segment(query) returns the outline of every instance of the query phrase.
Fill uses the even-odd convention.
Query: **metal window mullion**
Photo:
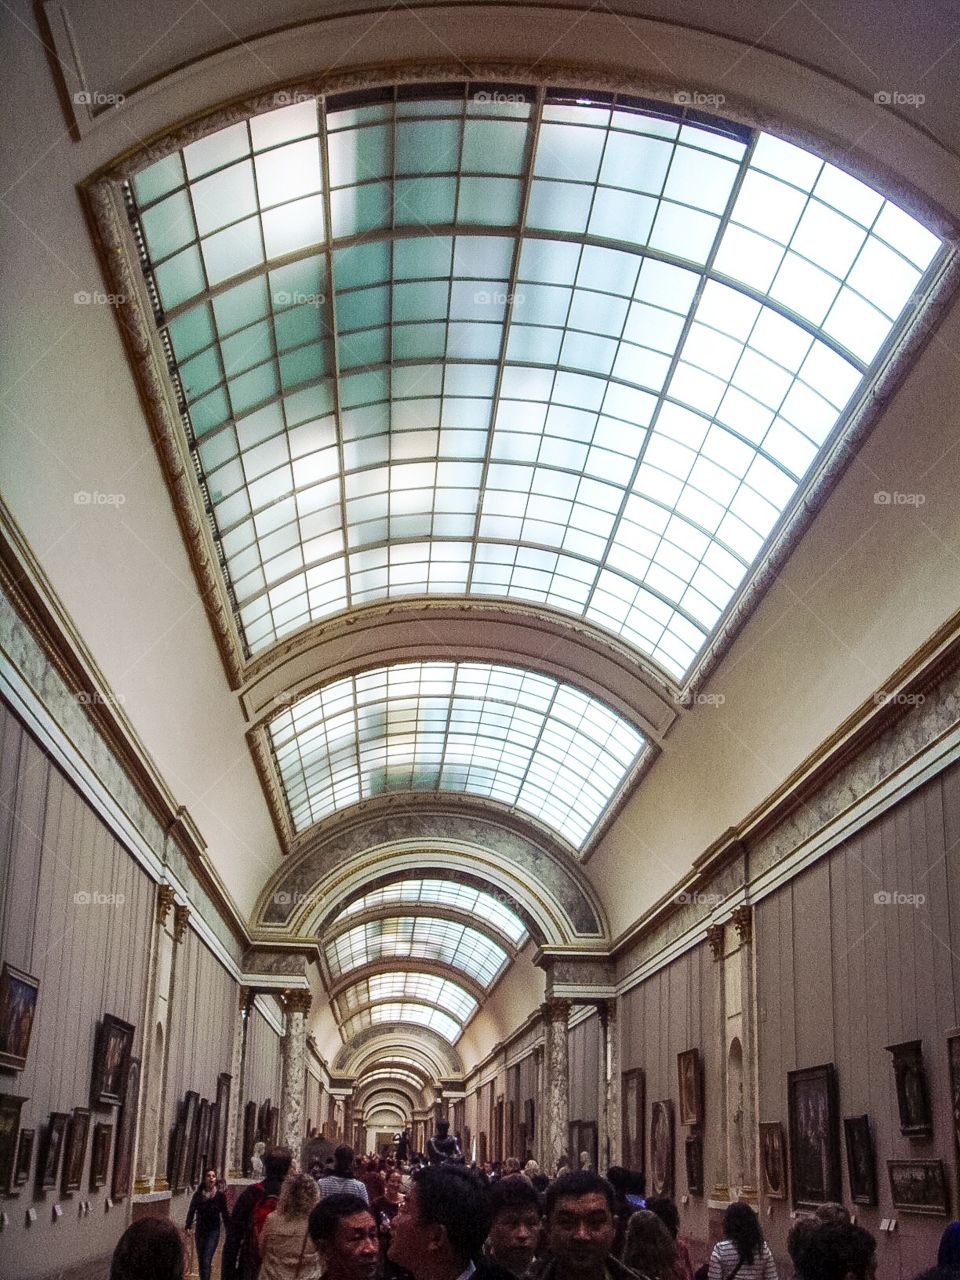
[[[528,151],[521,176],[522,190],[503,323],[503,329],[494,388],[491,398],[487,441],[477,493],[477,509],[472,536],[467,540],[473,544],[465,594],[472,595],[486,485],[491,463],[493,446],[513,314],[513,301],[516,290],[527,215],[532,187],[534,166],[537,152],[545,93],[543,86],[535,89],[535,103],[527,122],[527,139]]]

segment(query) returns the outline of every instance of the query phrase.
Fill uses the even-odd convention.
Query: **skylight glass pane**
[[[435,903],[474,913],[506,935],[514,945],[520,946],[526,937],[526,926],[516,914],[490,894],[453,881],[425,879],[399,881],[368,892],[344,909],[343,915],[352,914],[392,902],[419,903]]]
[[[376,920],[347,931],[325,946],[325,955],[332,977],[338,977],[360,967],[386,959],[401,957],[429,960],[461,970],[481,985],[488,986],[499,974],[508,961],[508,954],[485,935],[460,923],[426,915],[418,917],[399,917]]]
[[[437,1006],[463,1024],[476,1012],[478,1001],[459,984],[432,974],[401,972],[374,975],[343,991],[337,998],[342,1011],[349,1012],[368,1004],[390,1000],[405,1000],[424,1001]]]
[[[490,797],[539,818],[579,850],[645,746],[643,737],[610,709],[574,687],[520,669],[483,664],[419,663],[384,668],[325,686],[276,716],[268,725],[295,829],[299,832],[346,805],[387,791],[455,791]]]
[[[201,479],[207,484],[239,628],[251,656],[318,620],[379,599],[447,594],[522,600],[586,619],[626,641],[680,681],[709,642],[787,507],[799,501],[824,447],[832,447],[892,339],[917,317],[942,241],[875,190],[809,151],[769,134],[645,115],[633,105],[550,100],[543,92],[471,97],[458,84],[445,96],[401,96],[346,108],[310,97],[220,130],[135,174],[129,192],[183,389]],[[707,543],[686,559],[667,553],[652,525],[634,522],[635,497]],[[287,457],[266,469],[250,455],[267,437],[251,438],[243,426],[270,408],[272,434],[289,436]],[[203,445],[224,428],[236,431],[236,450]],[[706,579],[711,556],[729,560],[737,570]],[[546,815],[531,786],[511,797]],[[830,355],[830,371],[819,355],[816,376],[804,365],[812,351]],[[749,482],[752,461],[766,469],[759,491]]]

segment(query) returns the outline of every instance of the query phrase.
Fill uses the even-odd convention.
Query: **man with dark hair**
[[[487,1239],[486,1252],[488,1257],[516,1277],[523,1277],[532,1264],[539,1245],[542,1219],[541,1198],[527,1178],[520,1174],[503,1179],[492,1185],[489,1192],[489,1202],[492,1217]]]
[[[262,1226],[262,1220],[276,1205],[280,1190],[292,1163],[292,1153],[288,1147],[275,1147],[266,1151],[263,1157],[264,1177],[262,1181],[247,1187],[236,1201],[227,1227],[225,1243],[221,1259],[221,1280],[255,1280],[260,1270],[260,1259],[257,1236],[257,1225]]]
[[[335,1148],[333,1170],[317,1182],[321,1199],[327,1196],[348,1194],[359,1196],[365,1203],[369,1203],[368,1191],[363,1182],[354,1176],[354,1151],[349,1145],[341,1145]]]
[[[416,1280],[512,1280],[512,1275],[492,1262],[482,1260],[482,1250],[491,1222],[488,1185],[481,1175],[461,1165],[427,1165],[413,1180],[411,1190],[394,1221],[388,1260],[411,1272]]]
[[[876,1272],[876,1241],[869,1232],[851,1223],[833,1220],[818,1224],[803,1241],[801,1252],[803,1274],[818,1280],[872,1280]]]
[[[366,1202],[360,1196],[342,1193],[334,1193],[323,1198],[314,1207],[309,1217],[308,1228],[312,1240],[323,1263],[325,1280],[374,1280],[379,1266],[379,1240],[376,1222]]]
[[[636,1280],[635,1273],[618,1261],[612,1254],[616,1231],[614,1190],[610,1183],[592,1171],[583,1170],[564,1174],[556,1179],[546,1191],[546,1242],[550,1259],[539,1280]]]

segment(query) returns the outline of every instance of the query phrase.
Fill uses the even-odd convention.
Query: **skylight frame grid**
[[[361,586],[349,561],[350,548],[347,544],[349,535],[343,480],[339,494],[341,519],[340,526],[341,551],[325,552],[321,560],[309,559],[297,565],[295,555],[297,548],[293,547],[270,556],[268,561],[264,556],[259,556],[259,566],[253,569],[247,568],[244,578],[253,583],[258,573],[266,574],[268,562],[274,566],[273,572],[277,572],[283,565],[285,576],[271,585],[264,580],[259,596],[243,601],[242,590],[238,593],[237,614],[241,632],[245,637],[250,652],[259,652],[280,638],[319,618],[338,612],[354,604],[418,592],[432,593],[436,591],[459,594],[463,588],[465,562],[469,564],[468,592],[476,578],[481,594],[505,595],[535,602],[541,601],[577,616],[586,617],[627,640],[657,661],[679,681],[702,649],[712,631],[707,619],[714,616],[713,628],[719,625],[740,585],[733,586],[727,594],[725,603],[718,603],[717,599],[692,595],[692,579],[688,580],[685,587],[672,585],[672,579],[664,579],[669,588],[659,589],[653,583],[626,577],[623,582],[633,585],[633,600],[626,609],[621,602],[611,613],[609,606],[592,610],[589,602],[585,604],[582,566],[592,562],[582,557],[577,565],[576,556],[564,555],[553,544],[519,543],[517,561],[524,552],[542,552],[556,556],[548,576],[544,578],[542,569],[532,576],[524,571],[519,577],[512,573],[502,591],[495,588],[492,583],[483,584],[477,577],[477,568],[482,563],[481,552],[484,540],[476,532],[471,539],[459,534],[455,537],[449,534],[438,533],[436,497],[439,488],[432,489],[434,502],[428,521],[430,529],[419,537],[419,560],[405,561],[399,556],[395,561],[395,552],[417,540],[397,538],[372,545],[378,549],[386,549],[386,569],[370,579],[367,585]],[[670,171],[678,155],[699,150],[712,155],[713,159],[730,157],[731,149],[742,144],[746,135],[733,129],[724,130],[721,123],[713,131],[708,124],[704,132],[703,122],[687,119],[683,113],[675,113],[669,108],[654,109],[650,116],[644,117],[642,107],[638,109],[635,103],[621,102],[614,97],[596,108],[592,107],[584,109],[606,113],[603,126],[580,124],[565,126],[579,129],[598,128],[604,135],[602,148],[597,161],[597,169],[590,198],[590,208],[594,207],[600,190],[608,185],[603,181],[605,159],[612,135],[630,132],[647,136],[647,140],[666,141],[666,134],[672,134],[670,162],[664,174],[658,198],[661,202],[668,190]],[[215,299],[231,289],[241,277],[231,277],[210,289],[205,257],[199,246],[201,237],[193,189],[195,184],[223,174],[236,165],[250,164],[255,190],[260,180],[258,157],[274,152],[278,153],[286,146],[300,145],[304,140],[304,131],[286,136],[267,146],[254,141],[253,130],[264,117],[254,117],[242,124],[245,131],[246,148],[242,155],[229,155],[218,164],[191,178],[179,158],[176,165],[164,160],[171,174],[178,167],[179,186],[173,179],[164,179],[165,185],[155,191],[153,200],[144,201],[143,208],[147,213],[172,197],[185,193],[191,211],[193,239],[187,242],[187,247],[194,246],[199,256],[203,288],[198,296],[188,295],[188,299],[171,310],[171,317],[174,321],[194,305],[209,307],[211,299]],[[936,243],[937,238],[928,233],[879,193],[871,194],[876,204],[869,227],[862,220],[856,224],[867,229],[858,250],[859,256],[876,246],[881,250],[888,250],[905,268],[916,273],[921,284],[928,278],[924,273],[936,259],[938,251],[929,244],[922,248],[923,236]],[[458,120],[457,191],[464,172],[464,153],[463,146],[464,132],[476,106],[470,99],[468,85],[448,99],[446,106],[423,109],[423,104],[416,106],[417,91],[412,87],[402,93],[394,93],[383,112],[390,122],[389,136],[391,149],[390,182],[397,181],[395,157],[398,121],[414,118],[419,111],[424,120],[435,120],[447,116]],[[816,174],[808,179],[806,188],[798,187],[804,201],[803,209],[798,215],[786,246],[782,248],[780,270],[788,253],[794,252],[794,243],[803,225],[807,210],[812,208],[823,209],[849,222],[853,220],[847,209],[839,204],[832,204],[820,190],[820,183],[828,170],[833,176],[834,199],[840,199],[835,192],[841,190],[844,182],[857,188],[861,196],[870,190],[816,156],[794,148],[798,155],[804,156],[816,169]],[[520,211],[517,224],[509,233],[515,237],[514,267],[517,261],[523,241],[531,238],[526,212],[526,201],[538,160],[539,147],[529,142],[548,114],[545,105],[559,100],[562,96],[549,89],[532,94],[527,117],[524,122],[513,121],[517,128],[526,130],[527,142],[526,162],[517,180],[523,183],[524,205]],[[880,295],[868,296],[869,290],[863,294],[850,279],[857,267],[858,255],[848,263],[839,289],[831,302],[831,309],[823,321],[828,324],[834,308],[839,307],[842,298],[850,297],[850,306],[870,306],[888,322],[881,335],[879,347],[871,359],[879,361],[885,349],[904,322],[902,311],[899,320],[890,320],[890,310],[882,311]],[[319,181],[325,203],[323,233],[323,242],[312,244],[308,250],[299,250],[291,257],[304,259],[315,255],[326,263],[328,279],[330,283],[331,307],[335,309],[337,290],[333,274],[334,243],[332,238],[334,227],[329,205],[331,185],[329,179],[330,171],[328,158],[324,154],[322,158]],[[497,363],[499,371],[497,376],[498,388],[494,395],[487,440],[488,451],[493,442],[494,426],[498,415],[499,385],[504,369],[510,364],[507,354],[514,323],[520,328],[523,324],[511,302],[504,317],[500,352]],[[836,352],[842,345],[836,337],[819,330],[805,317],[793,312],[783,300],[768,299],[765,292],[740,283],[734,283],[739,292],[763,297],[779,314],[794,318],[800,326],[818,333],[825,345]],[[443,352],[433,359],[440,362],[445,385],[451,362],[449,348],[450,303],[455,275],[452,262],[448,282],[448,314],[445,322],[447,335]],[[269,320],[270,355],[260,366],[279,367],[281,353],[278,344],[275,307],[271,296]],[[448,230],[452,236],[475,234],[484,235],[505,233],[502,226],[460,224]],[[405,228],[398,228],[396,217],[391,217],[389,229],[385,231],[387,242],[386,250],[393,264],[399,238],[410,238]],[[295,495],[290,499],[295,516],[281,528],[298,531],[299,545],[301,556],[305,538],[301,524],[302,513],[299,509],[299,496]],[[325,143],[328,124],[328,108],[314,106],[314,113],[317,129],[309,136]],[[686,264],[699,273],[702,281],[708,279],[729,283],[731,279],[718,270],[707,271],[704,264]],[[614,123],[618,113],[633,111],[640,124],[627,130],[618,128]],[[389,338],[388,359],[396,364],[395,337],[399,327],[391,320],[387,327]],[[589,598],[595,597],[602,570],[611,567],[603,561],[593,563],[594,578]],[[342,415],[338,399],[340,379],[336,376],[332,379],[335,401],[333,416],[336,423],[341,421]],[[157,258],[160,268],[186,249],[174,240],[173,245],[165,257]],[[641,254],[634,255],[640,260],[651,261],[664,256],[662,251],[647,245]],[[220,360],[220,371],[224,372],[218,338],[214,343],[210,343],[205,350],[214,362]],[[334,345],[333,367],[342,370],[342,365],[336,353],[338,326],[334,323],[330,340]],[[262,268],[252,268],[255,275],[258,271],[265,284],[277,264],[265,263]],[[394,316],[392,298],[398,283],[395,269],[391,264],[389,286],[391,297],[390,316]],[[285,349],[286,354],[307,351],[313,344],[308,338],[301,343]],[[774,173],[776,165],[755,171],[783,184],[782,175]],[[563,109],[567,114],[568,121],[576,116],[576,107],[570,100],[573,94],[568,94]],[[847,352],[844,358],[862,373],[867,358],[857,359]],[[280,398],[285,411],[287,400],[299,395],[303,384],[297,383],[295,392],[281,393]],[[254,213],[262,250],[264,247],[264,223],[259,213]],[[726,231],[722,225],[713,242],[712,251],[715,255],[720,248]],[[571,294],[563,333],[573,332],[569,326],[575,295]],[[724,145],[709,146],[709,138],[715,135],[728,140]],[[741,182],[751,168],[745,159],[741,163],[739,173]],[[759,552],[754,551],[749,563],[745,563],[744,576],[748,576]],[[658,600],[668,603],[672,612],[664,620]],[[586,243],[591,240],[588,235],[580,237],[579,254],[582,261]],[[516,293],[514,272],[508,292],[512,299]],[[342,433],[338,429],[337,438],[341,461],[343,445]],[[248,216],[245,212],[226,227],[238,225]],[[477,505],[478,519],[485,496],[485,489],[480,495]],[[204,356],[204,350],[192,351],[190,358],[194,360]],[[395,410],[392,396],[386,403],[391,416]],[[779,519],[795,500],[795,496],[787,501],[787,507],[781,509]],[[253,557],[247,546],[244,563],[248,564]],[[563,239],[563,234],[547,238],[559,244]],[[216,386],[205,389],[208,398],[216,393]],[[416,578],[411,564],[419,566],[420,580]],[[230,576],[231,589],[242,583]],[[610,189],[624,191],[631,189],[611,184]],[[685,599],[696,607],[692,613],[686,608]],[[258,556],[260,552],[260,538],[254,545]],[[521,589],[519,584],[522,578],[529,584]],[[836,429],[835,425],[827,435],[828,441]],[[897,229],[897,219],[903,220],[904,225]],[[660,215],[656,213],[650,227],[655,227],[655,221]],[[753,134],[753,139],[764,138],[769,136]],[[306,199],[301,191],[294,199]],[[777,145],[786,146],[791,144],[780,144],[778,139],[772,139]],[[666,397],[669,398],[669,384],[665,388]],[[338,474],[342,477],[345,469],[341,466]],[[928,249],[934,257],[924,257]],[[625,500],[621,505],[621,515],[626,506]],[[618,590],[621,594],[625,588],[622,583]],[[453,548],[448,553],[444,548],[449,545]],[[225,536],[225,531],[220,529],[220,537]],[[927,263],[925,267],[920,265],[921,259]],[[336,109],[336,103],[332,103],[330,109]],[[704,605],[704,598],[709,603],[709,608]],[[211,234],[221,234],[218,229]],[[279,379],[280,375],[277,371],[274,376]],[[290,428],[287,424],[284,429],[289,432]],[[133,181],[136,187],[139,177]],[[205,437],[215,433],[203,433]],[[805,475],[809,475],[811,463]],[[613,533],[608,541],[612,543]],[[767,544],[761,539],[761,546]],[[726,213],[736,212],[735,208]],[[510,543],[502,543],[506,548]],[[851,324],[849,319],[843,323]],[[282,538],[277,541],[282,544]]]
[[[507,937],[515,947],[522,946],[528,935],[526,926],[520,917],[490,893],[456,881],[424,878],[399,880],[369,891],[342,909],[342,915],[347,916],[392,903],[409,904],[427,903],[481,914],[485,920]]]
[[[358,925],[325,944],[324,951],[327,964],[333,978],[343,977],[358,968],[390,958],[399,958],[431,960],[462,971],[476,982],[488,987],[498,977],[509,961],[508,953],[484,934],[465,924],[440,917],[425,914],[417,917],[390,917]]]
[[[372,975],[344,989],[336,998],[341,1017],[346,1017],[366,1006],[383,1002],[412,1000],[436,1006],[464,1025],[473,1017],[479,1007],[477,999],[462,986],[451,979],[427,973],[402,970],[397,972]]]
[[[443,1011],[430,1005],[410,1000],[401,1002],[393,1002],[370,1006],[347,1019],[340,1027],[345,1042],[352,1040],[359,1031],[385,1023],[393,1025],[411,1024],[426,1027],[436,1031],[451,1044],[455,1044],[463,1030],[463,1026]]]
[[[611,708],[572,685],[530,670],[480,662],[411,662],[375,669],[330,683],[273,716],[267,728],[293,825],[299,831],[348,804],[391,790],[451,791],[495,798],[518,811],[541,819],[576,849],[581,848],[648,745],[643,735]],[[558,787],[564,789],[566,800],[558,799]]]

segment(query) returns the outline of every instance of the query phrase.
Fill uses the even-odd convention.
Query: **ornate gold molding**
[[[732,912],[731,919],[741,944],[750,944],[753,936],[752,930],[753,926],[753,908],[748,905],[741,905]]]
[[[167,884],[158,884],[157,889],[157,901],[156,905],[157,921],[162,927],[165,923],[167,917],[175,901],[175,891],[173,887]]]
[[[286,1013],[300,1013],[305,1015],[309,1013],[312,1003],[312,995],[310,991],[298,989],[284,991],[281,996],[281,1002]]]
[[[186,905],[176,904],[174,907],[174,938],[176,943],[181,943],[185,935],[191,914],[190,910]]]
[[[719,924],[714,924],[707,927],[706,932],[706,936],[714,961],[722,959],[724,951],[724,941],[725,933],[724,926]]]

